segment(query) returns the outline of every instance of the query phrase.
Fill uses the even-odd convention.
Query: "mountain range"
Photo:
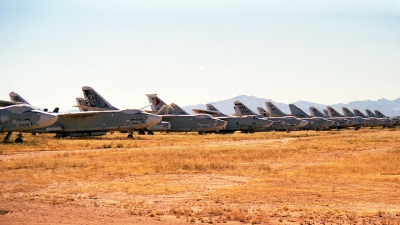
[[[369,109],[373,111],[378,110],[387,116],[391,117],[394,116],[400,116],[400,98],[393,100],[388,100],[383,98],[375,101],[370,100],[350,102],[346,104],[341,103],[330,105],[334,108],[339,112],[342,113],[341,107],[346,107],[351,110],[358,109],[365,114],[365,109]],[[286,113],[290,115],[290,112],[288,104],[281,103],[268,99],[255,97],[255,96],[240,95],[233,98],[216,102],[209,102],[212,104],[219,110],[227,115],[231,115],[234,114],[234,101],[238,100],[247,106],[256,113],[258,113],[257,107],[263,107],[265,110],[266,108],[265,102],[268,101],[272,102],[279,108]],[[298,101],[293,103],[304,111],[309,115],[309,106],[313,106],[321,110],[326,108],[327,105],[316,103],[304,101]],[[182,108],[188,112],[192,114],[192,109],[206,109],[205,104],[199,104],[195,105],[191,105],[183,107]]]

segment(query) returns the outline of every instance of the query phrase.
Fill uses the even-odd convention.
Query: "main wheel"
[[[128,134],[127,138],[129,139],[133,139],[133,134]]]
[[[15,139],[15,143],[23,143],[23,139],[19,137]]]

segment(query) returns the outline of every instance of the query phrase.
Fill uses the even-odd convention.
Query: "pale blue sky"
[[[392,100],[400,97],[400,1],[394,1],[244,1],[121,1],[0,1],[0,98],[8,100],[8,92],[15,91],[36,106],[51,108],[59,105],[63,111],[71,109],[76,97],[82,96],[81,86],[92,86],[117,108],[139,108],[148,104],[145,93],[157,93],[167,103],[176,103],[182,106],[224,100],[239,95],[252,95],[288,104],[300,100],[324,104],[347,103],[351,101],[386,98]]]

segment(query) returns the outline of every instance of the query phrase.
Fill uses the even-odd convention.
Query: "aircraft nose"
[[[159,123],[162,119],[162,117],[161,116],[149,114],[147,119],[146,123],[150,125],[149,126]]]
[[[328,120],[327,121],[327,125],[328,127],[333,125],[334,123],[334,121]]]
[[[308,123],[309,122],[305,120],[301,120],[299,126],[300,127],[306,126]]]
[[[227,124],[227,121],[222,120],[218,120],[216,124],[216,128],[220,130],[225,129]]]
[[[38,122],[37,122],[40,127],[45,127],[50,125],[56,122],[58,118],[58,115],[54,114],[46,113],[41,113],[40,117],[39,118]]]
[[[10,118],[6,115],[0,114],[0,124],[2,124],[6,123],[9,119]]]
[[[263,120],[264,126],[263,124],[263,128],[267,128],[271,126],[273,123],[273,121],[267,120]]]

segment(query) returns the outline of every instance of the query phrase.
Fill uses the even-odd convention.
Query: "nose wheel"
[[[19,133],[17,138],[15,139],[15,143],[23,143],[23,139],[21,138],[23,138],[22,133]]]

